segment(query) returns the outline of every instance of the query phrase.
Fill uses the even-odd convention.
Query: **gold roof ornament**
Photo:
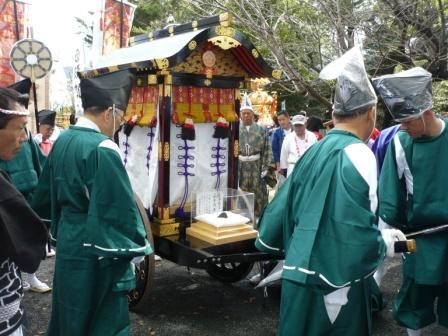
[[[262,89],[263,86],[270,82],[267,80],[257,80],[253,82],[253,87],[257,87],[256,91],[252,92],[249,96],[252,102],[252,105],[255,113],[259,115],[258,124],[265,127],[270,127],[274,125],[273,118],[275,116],[277,108],[277,97],[276,92],[269,93],[268,91]]]

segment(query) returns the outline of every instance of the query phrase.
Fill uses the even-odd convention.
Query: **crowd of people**
[[[26,127],[28,95],[9,88],[0,88],[0,228],[1,234],[0,261],[0,335],[23,335],[22,319],[23,315],[22,299],[25,282],[22,272],[30,273],[28,279],[31,289],[42,292],[52,290],[36,278],[35,273],[42,258],[53,251],[47,249],[49,238],[57,248],[53,287],[52,313],[47,335],[129,335],[129,319],[127,293],[135,286],[134,263],[139,263],[144,257],[152,252],[141,217],[136,205],[128,176],[123,165],[119,148],[111,139],[123,121],[123,117],[135,79],[135,73],[132,69],[81,80],[81,93],[84,111],[84,116],[78,119],[75,125],[62,132],[54,144],[50,140],[54,125],[54,111],[41,111],[40,117],[39,135],[32,136]],[[46,226],[43,221],[52,223]]]
[[[371,335],[372,301],[378,302],[378,287],[384,274],[384,260],[395,255],[395,242],[407,240],[405,234],[440,226],[446,223],[448,218],[447,208],[448,198],[444,188],[448,175],[444,162],[448,154],[446,122],[435,116],[432,107],[431,74],[422,68],[417,68],[373,79],[373,87],[366,74],[361,53],[357,46],[322,70],[321,79],[337,79],[333,110],[334,127],[322,140],[310,147],[295,165],[286,181],[260,215],[257,249],[284,257],[279,335]],[[403,283],[393,305],[393,315],[398,324],[406,328],[409,336],[421,335],[421,329],[437,321],[447,328],[448,233],[439,231],[435,234],[422,234],[415,236],[417,251],[403,255]],[[392,116],[399,125],[385,130],[384,135],[378,134],[370,149],[367,145],[375,129],[378,92]]]
[[[270,137],[267,131],[255,122],[255,112],[247,94],[241,100],[238,157],[239,188],[255,194],[255,214],[258,218],[259,235],[255,243],[259,250],[277,255],[283,259],[282,290],[279,329],[279,335],[371,335],[372,301],[381,302],[379,288],[385,272],[384,261],[397,255],[394,243],[407,240],[406,234],[443,225],[448,221],[448,194],[444,191],[448,173],[443,162],[448,156],[446,121],[435,116],[432,110],[431,75],[420,67],[368,80],[360,48],[355,47],[321,71],[322,80],[336,79],[333,112],[334,128],[324,136],[319,132],[323,122],[301,111],[290,118],[286,110],[277,114],[279,126]],[[0,335],[22,336],[23,308],[21,302],[26,287],[39,292],[53,291],[52,312],[47,335],[129,335],[129,320],[127,294],[135,284],[133,265],[152,253],[118,146],[112,140],[123,120],[136,74],[131,68],[80,80],[80,84],[84,115],[72,126],[61,133],[55,143],[51,139],[55,124],[55,111],[40,111],[38,134],[32,135],[26,128],[29,87],[0,88]],[[403,254],[403,283],[393,305],[393,317],[412,336],[421,335],[421,329],[435,322],[448,327],[448,232],[416,236],[417,252]],[[53,290],[38,279],[35,273],[42,258],[56,254],[47,243],[57,246]],[[378,94],[397,125],[379,132],[374,131],[377,117]],[[268,186],[277,190],[273,200],[268,202]],[[286,176],[283,185],[277,182]]]

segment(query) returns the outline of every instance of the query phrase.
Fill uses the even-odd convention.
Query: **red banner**
[[[149,126],[156,116],[157,112],[158,92],[158,85],[151,85],[153,86],[141,87],[137,86],[133,87],[126,112],[126,120],[129,120],[132,116],[137,115],[139,118],[137,124],[141,126]]]
[[[116,49],[120,48],[120,37],[122,40],[122,47],[127,47],[135,11],[135,6],[125,1],[111,0],[105,0],[105,6],[101,21],[101,25],[100,29],[103,33],[103,43],[102,54],[105,55]],[[122,7],[123,5],[123,24],[121,27]]]
[[[0,79],[0,87],[4,87],[13,84],[16,80],[16,75],[10,65],[10,60],[9,56],[12,47],[16,41],[27,37],[25,33],[27,5],[16,0],[17,20],[19,31],[19,38],[17,38],[16,25],[16,20],[14,10],[14,1],[10,0],[0,0]]]
[[[184,122],[187,116],[193,119],[194,123],[199,123],[216,122],[220,116],[224,117],[227,121],[232,122],[237,120],[237,116],[235,112],[235,89],[196,87],[176,86],[172,86],[173,109],[172,122],[178,124]]]

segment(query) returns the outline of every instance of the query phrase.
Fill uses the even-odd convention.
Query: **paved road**
[[[205,272],[198,270],[188,271],[185,267],[181,267],[167,261],[157,263],[156,270],[155,287],[150,304],[150,311],[148,315],[143,316],[131,313],[131,335],[140,336],[181,336],[205,336],[216,335],[237,336],[241,335],[254,336],[264,336],[275,335],[278,320],[280,289],[275,287],[269,291],[269,297],[264,299],[261,291],[255,290],[249,286],[248,281],[243,281],[230,285],[224,285],[210,278]],[[386,309],[373,318],[373,336],[397,336],[406,335],[403,329],[394,322],[391,315],[391,300],[398,290],[401,279],[400,273],[401,265],[400,259],[396,258],[388,263],[389,271],[384,280],[383,290],[388,303]],[[28,335],[44,335],[49,319],[51,310],[51,294],[38,294],[27,291],[24,302],[27,313]],[[38,273],[40,278],[51,283],[54,262],[53,258],[43,262]],[[435,326],[426,328],[424,335],[439,336],[448,335],[448,330]]]

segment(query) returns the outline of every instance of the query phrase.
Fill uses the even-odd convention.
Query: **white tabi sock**
[[[382,280],[382,279],[385,275],[387,270],[386,269],[385,261],[384,263],[383,261],[375,272],[373,276],[375,281],[380,288]]]
[[[420,336],[421,334],[421,330],[423,329],[420,329],[416,330],[407,328],[407,330],[408,336]]]
[[[35,285],[38,281],[39,283],[39,281],[35,273],[28,273],[28,281],[32,286]]]

